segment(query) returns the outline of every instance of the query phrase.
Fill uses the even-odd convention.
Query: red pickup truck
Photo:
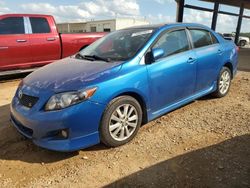
[[[70,34],[60,34],[57,30],[54,18],[49,15],[25,14],[8,14],[4,15],[0,15],[0,76],[21,72],[32,71],[36,67],[42,66],[57,60],[74,54],[106,34],[107,33],[92,33]]]

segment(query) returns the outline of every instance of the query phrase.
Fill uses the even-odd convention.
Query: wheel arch
[[[222,66],[225,67],[229,68],[229,69],[231,73],[231,80],[233,77],[233,66],[231,62],[227,62]]]
[[[112,101],[115,98],[122,96],[126,96],[125,95],[135,98],[139,103],[142,109],[143,114],[142,115],[142,125],[146,124],[148,121],[147,106],[147,105],[143,97],[143,96],[136,92],[132,91],[126,91],[128,92],[123,92],[118,94],[111,99]]]

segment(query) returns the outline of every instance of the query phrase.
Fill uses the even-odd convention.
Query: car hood
[[[76,90],[81,89],[87,86],[95,84],[100,80],[104,80],[118,72],[121,66],[121,62],[116,62],[108,63],[101,61],[95,61],[81,60],[69,57],[55,62],[45,66],[35,71],[29,75],[23,80],[23,84],[33,88],[44,90],[51,90],[55,92],[59,92]]]

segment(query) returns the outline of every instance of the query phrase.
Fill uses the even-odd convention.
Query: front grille
[[[19,100],[22,105],[28,107],[28,108],[32,108],[37,102],[39,98],[38,97],[30,96],[25,94],[21,94],[23,95],[19,96]]]

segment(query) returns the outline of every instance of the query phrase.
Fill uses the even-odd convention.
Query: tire
[[[218,77],[217,84],[217,88],[216,90],[212,95],[218,98],[220,98],[226,96],[230,89],[231,83],[231,79],[232,77],[230,69],[227,67],[223,67],[220,72],[219,79]]]
[[[247,46],[246,45],[246,41],[242,40],[241,40],[239,44],[241,47]]]
[[[110,147],[116,147],[125,144],[133,139],[137,133],[141,125],[142,121],[142,110],[140,105],[137,100],[130,96],[121,96],[112,100],[108,105],[105,111],[104,112],[101,122],[100,129],[100,136],[101,142]]]

